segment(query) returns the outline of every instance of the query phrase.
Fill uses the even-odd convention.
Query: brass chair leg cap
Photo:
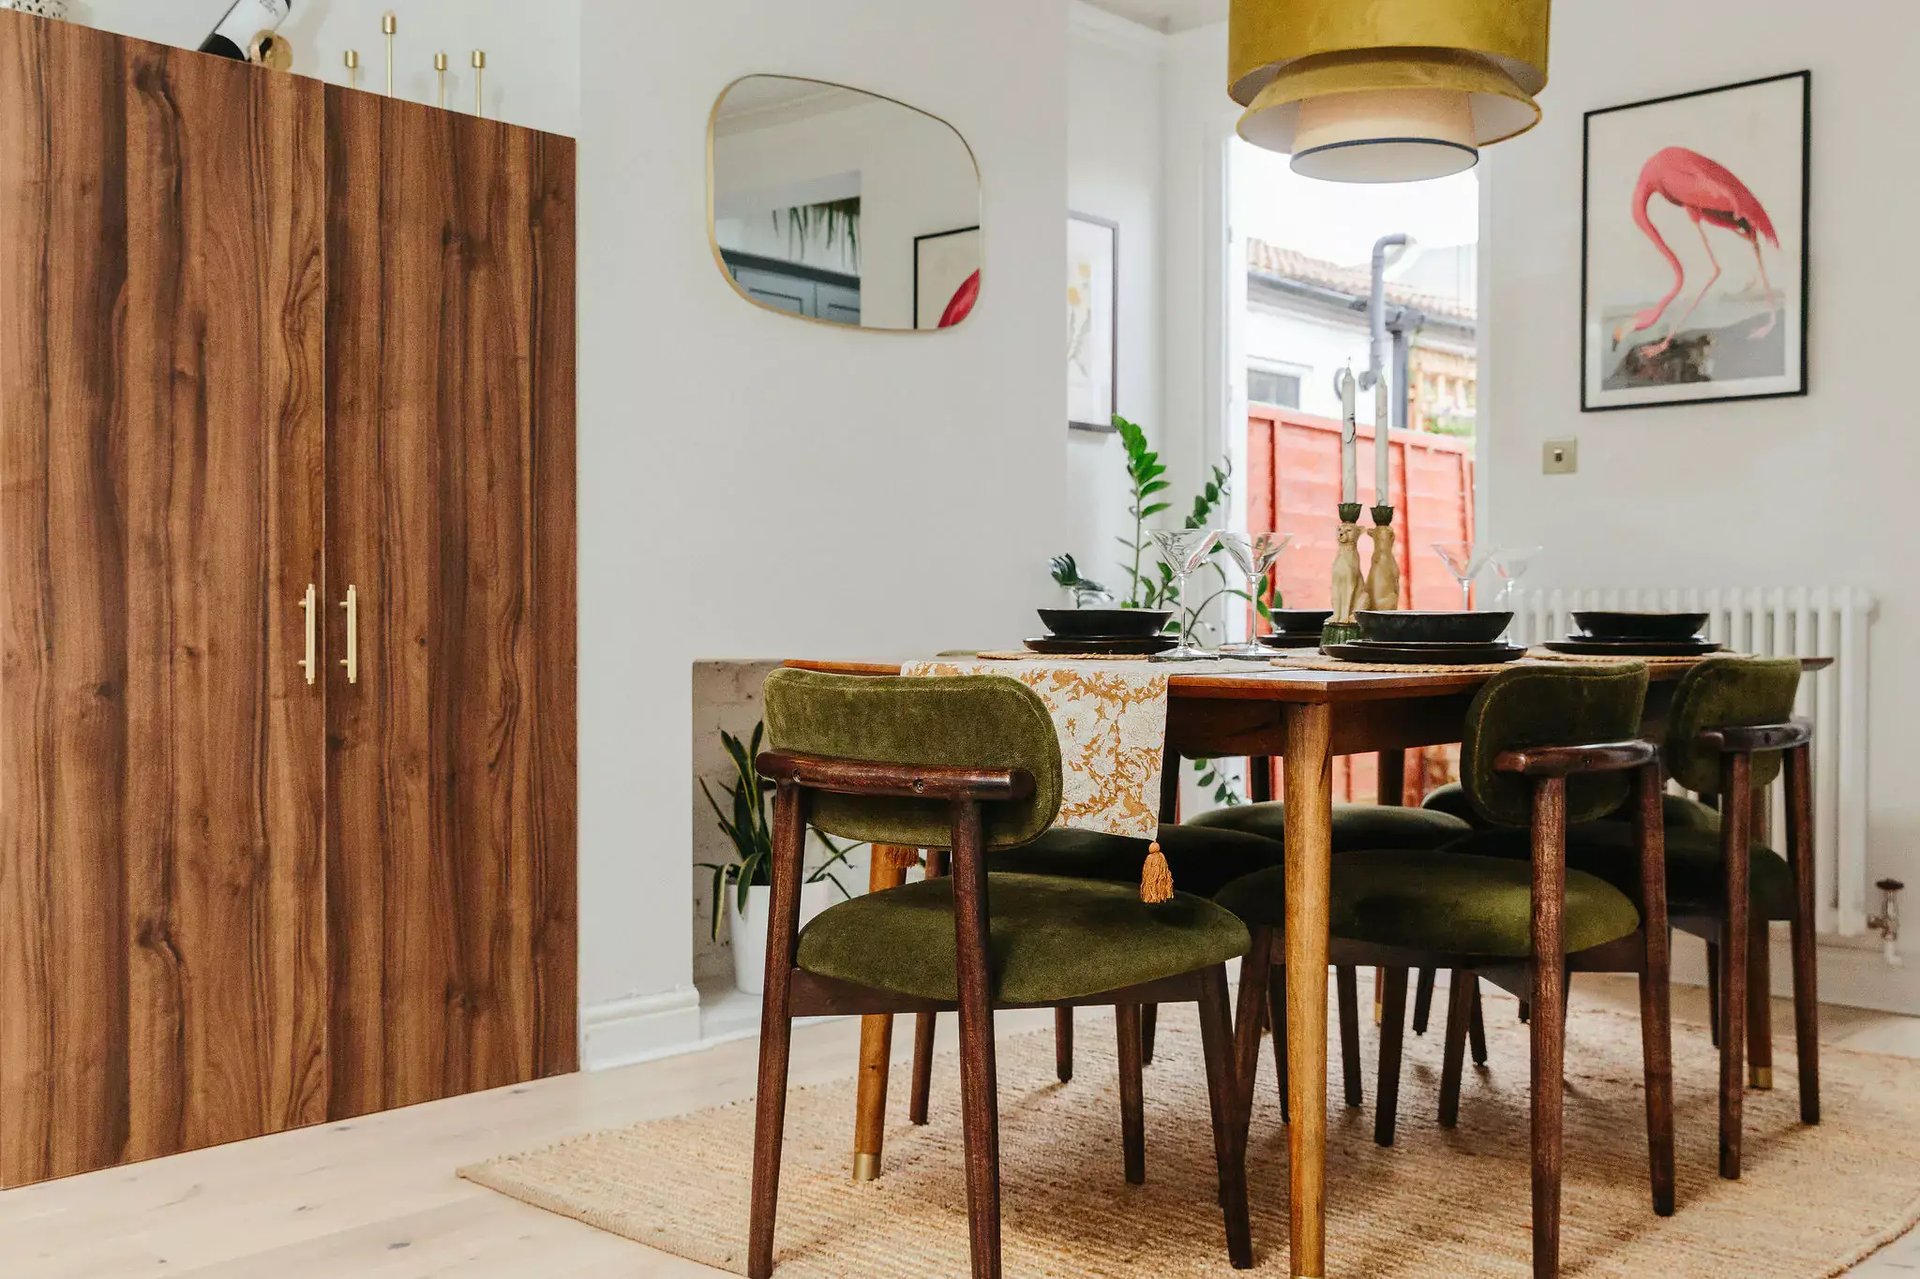
[[[879,1179],[881,1168],[881,1158],[877,1153],[855,1153],[853,1171],[853,1180],[857,1182],[873,1181]]]
[[[1773,1089],[1773,1072],[1771,1067],[1751,1067],[1749,1073],[1751,1087],[1756,1090],[1768,1091]]]

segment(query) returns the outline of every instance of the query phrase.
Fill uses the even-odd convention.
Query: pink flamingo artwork
[[[1671,266],[1675,277],[1671,288],[1657,303],[1636,313],[1631,323],[1621,323],[1612,334],[1616,346],[1631,332],[1645,331],[1656,325],[1687,284],[1684,265],[1649,217],[1648,206],[1656,194],[1687,212],[1699,234],[1714,270],[1693,300],[1660,340],[1647,345],[1642,352],[1648,358],[1661,356],[1722,275],[1722,267],[1706,231],[1709,224],[1732,231],[1752,245],[1768,307],[1768,317],[1748,335],[1754,340],[1767,336],[1777,324],[1780,307],[1768,276],[1761,246],[1762,237],[1777,249],[1781,243],[1766,209],[1749,188],[1726,167],[1697,152],[1678,146],[1660,150],[1645,163],[1633,196],[1633,220]]]
[[[981,284],[981,271],[975,270],[961,284],[944,310],[937,327],[942,328],[955,326],[968,318],[978,300]]]

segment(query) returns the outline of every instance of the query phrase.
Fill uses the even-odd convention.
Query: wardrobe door
[[[332,1110],[338,1118],[575,1069],[573,144],[568,140],[335,88],[328,91],[329,287],[327,498],[330,627],[339,659],[351,627],[356,670],[334,665],[328,675],[329,938],[332,949]]]
[[[322,688],[305,680],[302,597],[321,578],[322,95],[310,82],[59,23],[0,12],[0,920],[0,1186],[271,1132],[326,1117]]]

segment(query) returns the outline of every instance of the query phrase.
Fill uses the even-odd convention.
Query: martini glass
[[[1471,612],[1471,583],[1488,561],[1487,552],[1477,552],[1472,542],[1437,542],[1432,545],[1459,584],[1462,592],[1462,609]]]
[[[1262,658],[1268,656],[1268,650],[1258,642],[1259,611],[1257,603],[1261,596],[1267,574],[1291,540],[1292,535],[1273,532],[1220,532],[1217,540],[1247,579],[1247,593],[1250,600],[1255,602],[1248,640],[1243,643],[1221,647],[1220,656]]]
[[[1540,554],[1543,548],[1536,546],[1522,547],[1505,547],[1496,551],[1487,559],[1502,583],[1496,601],[1496,608],[1503,610],[1512,610],[1514,592],[1517,581],[1523,576],[1533,559]]]
[[[1167,531],[1154,531],[1153,537],[1166,564],[1173,574],[1179,599],[1185,600],[1187,579],[1199,568],[1213,548],[1217,534],[1211,530],[1197,529],[1180,529]],[[1214,656],[1193,643],[1191,634],[1186,624],[1185,610],[1181,609],[1181,634],[1177,647],[1152,656],[1154,661],[1191,661],[1207,659]]]

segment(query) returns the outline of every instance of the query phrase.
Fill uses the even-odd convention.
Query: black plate
[[[1495,643],[1513,620],[1512,611],[1486,611],[1454,612],[1395,610],[1362,610],[1355,614],[1361,633],[1366,640],[1389,643]]]
[[[1046,628],[1057,637],[1092,638],[1151,637],[1161,632],[1172,615],[1170,610],[1124,609],[1117,608],[1075,609],[1044,608],[1037,611]]]
[[[1058,655],[1151,655],[1176,647],[1177,639],[1169,634],[1133,637],[1072,637],[1050,636],[1024,640],[1026,648],[1036,653]]]
[[[1348,661],[1437,665],[1472,665],[1510,662],[1526,656],[1527,646],[1500,643],[1480,644],[1394,644],[1361,640],[1352,643],[1329,645],[1323,651],[1328,655]]]
[[[1725,645],[1705,640],[1620,639],[1574,636],[1565,640],[1545,642],[1542,646],[1551,651],[1576,655],[1601,655],[1627,657],[1674,656],[1703,656],[1722,651]]]
[[[1311,649],[1320,647],[1321,634],[1318,630],[1307,632],[1286,632],[1257,636],[1258,642],[1266,647],[1278,650]]]
[[[1707,625],[1709,614],[1701,612],[1610,611],[1583,610],[1572,613],[1573,621],[1590,637],[1596,639],[1634,639],[1660,642],[1692,640]]]

